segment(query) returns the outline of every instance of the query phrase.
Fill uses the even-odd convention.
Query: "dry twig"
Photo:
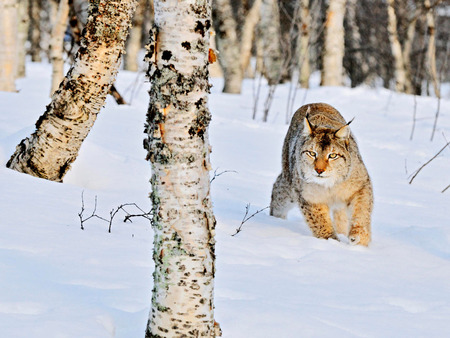
[[[422,169],[435,159],[436,157],[440,155],[443,150],[450,144],[450,142],[447,142],[434,156],[419,168],[412,174],[412,178],[410,179],[409,184],[411,184],[415,178],[419,173]]]
[[[237,228],[235,233],[230,236],[234,236],[236,235],[240,232],[242,231],[242,227],[244,223],[245,223],[250,219],[256,215],[269,208],[269,206],[266,207],[258,210],[251,215],[249,217],[248,215],[250,208],[250,204],[249,202],[246,206],[246,210],[243,218],[239,227]]]
[[[108,231],[111,234],[112,223],[117,213],[121,210],[126,213],[123,222],[131,221],[131,217],[143,217],[151,221],[152,212],[146,212],[142,209],[135,203],[129,203],[123,204],[111,210],[109,220],[96,214],[97,204],[97,196],[95,196],[95,202],[93,211],[91,215],[83,219],[83,214],[85,210],[84,203],[84,192],[82,192],[82,205],[81,210],[78,214],[80,221],[81,226],[81,230],[84,230],[84,223],[90,219],[95,217],[109,224]],[[140,214],[131,214],[123,207],[127,206],[133,206],[141,212]]]

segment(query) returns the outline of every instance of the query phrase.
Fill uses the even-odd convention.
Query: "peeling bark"
[[[208,64],[211,17],[211,1],[181,0],[177,1],[155,1],[155,24],[146,59],[150,62],[148,74],[151,82],[150,99],[146,128],[147,138],[144,143],[152,169],[152,193],[154,245],[153,257],[155,265],[152,305],[145,337],[213,337],[217,335],[217,327],[214,321],[213,289],[215,268],[214,238],[216,222],[211,208],[209,173],[210,168],[209,155],[208,127],[211,116],[207,104],[210,85],[208,81]]]
[[[18,7],[17,4],[17,0],[1,0],[0,3],[0,91],[9,91],[13,92],[16,91],[15,82],[17,71],[17,25],[18,27],[17,14]]]
[[[119,0],[115,1],[97,0],[90,0],[89,17],[75,62],[64,79],[59,88],[53,95],[51,103],[47,106],[47,110],[39,119],[36,124],[36,131],[18,145],[15,152],[7,163],[7,167],[24,173],[54,181],[61,181],[75,159],[82,144],[95,121],[118,70],[131,17],[136,5],[136,0]]]

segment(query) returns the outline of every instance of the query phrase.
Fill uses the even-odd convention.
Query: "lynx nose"
[[[322,168],[315,168],[315,170],[319,175],[323,173],[325,170]]]

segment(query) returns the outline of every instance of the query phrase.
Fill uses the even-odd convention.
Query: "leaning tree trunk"
[[[51,36],[50,48],[50,52],[52,65],[52,80],[50,94],[51,95],[57,90],[60,84],[64,77],[64,68],[63,49],[64,37],[67,26],[68,17],[69,13],[69,0],[60,0],[58,5],[57,14],[53,21]]]
[[[344,21],[346,0],[330,0],[327,12],[327,17],[325,29],[325,35],[323,61],[322,78],[320,83],[324,86],[339,86],[343,85],[343,60],[345,47],[344,42]]]
[[[237,24],[234,18],[233,9],[230,0],[214,0],[213,22],[216,35],[216,45],[219,52],[219,62],[224,74],[224,84],[223,93],[240,94],[243,78],[243,73],[241,66],[240,44],[237,32]]]
[[[20,172],[55,181],[61,181],[75,159],[83,141],[86,137],[95,121],[98,114],[105,101],[109,89],[114,80],[118,70],[131,17],[136,5],[136,0],[109,1],[105,0],[90,0],[90,15],[84,31],[84,35],[74,63],[58,89],[53,95],[51,103],[47,106],[47,110],[39,119],[36,124],[36,131],[18,145],[7,166]]]
[[[211,116],[207,104],[210,85],[208,81],[208,58],[211,18],[211,0],[189,0],[167,1],[155,1],[155,24],[147,58],[150,62],[149,73],[151,83],[150,102],[147,118],[147,130],[148,138],[145,144],[152,167],[152,190],[154,246],[153,258],[155,265],[152,305],[145,337],[212,337],[217,334],[214,318],[213,292],[215,268],[214,240],[215,222],[210,200],[208,127]]]
[[[18,22],[17,11],[17,0],[0,0],[0,91],[16,91],[15,82],[17,71],[17,26]]]

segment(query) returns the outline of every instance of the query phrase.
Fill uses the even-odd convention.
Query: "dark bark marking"
[[[205,36],[205,32],[207,29],[204,24],[200,21],[197,21],[196,24],[196,26],[194,30],[195,32],[202,35],[203,38]]]
[[[191,44],[187,41],[181,43],[182,47],[186,49],[186,50],[190,50],[191,48]]]
[[[162,54],[162,59],[166,61],[169,61],[170,60],[172,56],[172,52],[167,50],[165,50]]]

